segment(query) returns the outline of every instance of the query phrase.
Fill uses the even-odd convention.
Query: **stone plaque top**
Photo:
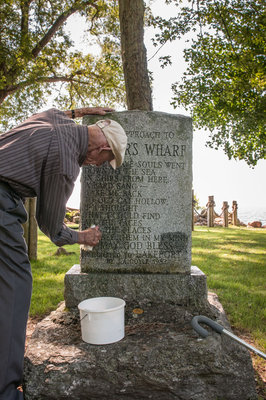
[[[94,271],[160,273],[186,273],[190,271],[191,261],[191,228],[192,152],[192,136],[191,119],[183,116],[156,112],[127,111],[110,114],[106,118],[117,120],[124,128],[128,137],[128,144],[124,164],[115,171],[107,164],[100,167],[90,166],[83,168],[82,179],[81,212],[82,230],[93,224],[99,225],[103,233],[102,241],[90,252],[81,249],[81,267],[83,272]],[[98,116],[84,118],[84,123],[89,125],[103,118]]]

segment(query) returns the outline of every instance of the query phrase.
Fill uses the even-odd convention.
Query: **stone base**
[[[28,346],[25,360],[24,389],[25,400],[74,400],[118,400],[122,399],[131,400],[151,399],[156,400],[257,400],[251,357],[246,349],[228,337],[213,332],[205,339],[199,339],[189,323],[194,315],[203,314],[221,323],[228,329],[228,324],[222,312],[216,308],[219,304],[216,299],[216,307],[209,305],[204,308],[183,307],[167,304],[150,304],[143,307],[143,313],[139,314],[133,309],[140,304],[126,303],[126,334],[124,339],[119,342],[101,346],[89,345],[81,340],[80,324],[78,311],[66,311],[64,303],[55,311],[38,324]]]
[[[77,306],[83,299],[102,296],[110,296],[123,298],[127,302],[137,302],[167,303],[179,305],[202,304],[206,304],[207,300],[207,291],[206,276],[201,270],[192,265],[190,274],[153,274],[99,273],[81,273],[78,263],[69,270],[65,276],[65,294],[64,296],[67,308],[72,308]]]

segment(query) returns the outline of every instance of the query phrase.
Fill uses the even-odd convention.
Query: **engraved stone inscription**
[[[83,271],[107,271],[163,273],[188,272],[190,267],[191,227],[191,123],[190,118],[154,112],[134,112],[113,113],[110,117],[117,120],[124,128],[128,137],[128,144],[124,164],[115,171],[108,165],[97,167],[91,166],[83,168],[82,181],[82,201],[81,206],[82,230],[93,224],[98,224],[103,232],[102,241],[90,252],[81,250],[81,267]],[[89,119],[88,124],[93,122]]]

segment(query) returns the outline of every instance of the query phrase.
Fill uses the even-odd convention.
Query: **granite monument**
[[[107,164],[101,167],[89,166],[83,168],[81,206],[82,230],[93,224],[99,225],[103,232],[102,241],[90,252],[82,249],[81,256],[81,270],[85,272],[106,271],[152,273],[190,273],[191,259],[191,201],[192,179],[192,132],[191,119],[187,117],[156,112],[144,112],[132,111],[111,114],[110,118],[115,119],[124,127],[128,137],[128,144],[124,164],[115,171]]]

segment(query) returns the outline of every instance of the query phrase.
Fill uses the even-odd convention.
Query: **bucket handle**
[[[80,323],[85,317],[88,317],[90,321],[91,317],[90,319],[90,314],[88,313],[87,313],[80,319]]]

